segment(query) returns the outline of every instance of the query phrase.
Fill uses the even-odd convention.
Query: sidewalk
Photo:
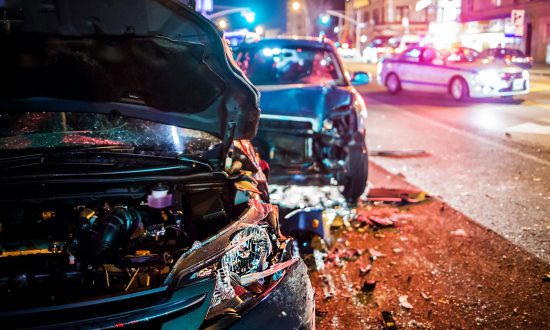
[[[550,78],[550,64],[535,63],[531,69],[529,71],[531,75],[543,77],[548,78]]]

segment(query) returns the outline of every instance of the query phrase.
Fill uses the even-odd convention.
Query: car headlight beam
[[[482,85],[487,86],[494,87],[498,87],[502,84],[502,80],[499,74],[496,70],[483,70],[478,73],[477,78],[477,79]]]

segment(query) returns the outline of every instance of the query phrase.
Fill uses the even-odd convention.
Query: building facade
[[[410,34],[416,35],[425,36],[431,33],[437,35],[444,34],[440,37],[448,39],[446,31],[451,31],[456,35],[457,26],[460,15],[461,0],[434,0],[430,1],[420,0],[348,0],[346,3],[346,15],[353,18],[358,19],[363,23],[361,31],[362,35],[366,36],[365,43],[378,37],[390,36],[395,37],[399,37]],[[344,27],[348,31],[354,27],[349,24]]]
[[[463,29],[461,37],[463,43],[475,48],[482,49],[491,47],[504,46],[522,50],[529,56],[533,56],[534,62],[550,64],[550,0],[462,0],[461,20],[463,24]],[[523,22],[512,22],[512,10],[523,11]]]

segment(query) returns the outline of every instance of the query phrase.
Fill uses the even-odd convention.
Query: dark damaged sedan
[[[160,0],[0,1],[2,13],[0,65],[2,85],[0,96],[0,321],[1,329],[24,328],[59,329],[75,328],[218,329],[224,328],[305,329],[314,328],[313,292],[303,262],[292,254],[292,240],[280,234],[277,208],[269,204],[265,176],[249,140],[255,136],[259,116],[258,93],[238,69],[214,25],[196,13],[187,2]]]
[[[263,39],[261,41],[242,44],[236,52],[235,56],[240,67],[261,92],[261,119],[258,135],[254,142],[259,149],[261,156],[269,162],[275,178],[298,180],[309,182],[315,181],[336,183],[342,187],[342,195],[353,204],[364,191],[367,183],[368,167],[365,123],[367,115],[366,105],[362,97],[352,85],[367,84],[371,77],[365,72],[357,72],[351,78],[347,76],[333,43],[326,39],[302,38]]]

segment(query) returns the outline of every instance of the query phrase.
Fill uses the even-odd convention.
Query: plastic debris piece
[[[429,152],[428,154],[425,150],[418,150],[413,149],[409,150],[379,150],[369,151],[369,156],[374,156],[389,157],[398,158],[419,157],[424,157],[429,156]]]
[[[363,284],[362,288],[361,288],[363,292],[371,292],[375,289],[376,285],[377,282],[374,280],[366,280]]]
[[[359,269],[360,275],[364,275],[368,274],[371,270],[372,269],[372,265],[370,264],[366,265],[363,265],[359,267]]]
[[[458,230],[450,231],[451,235],[460,236],[465,236],[463,237],[467,236],[467,234],[465,230],[463,229],[456,229]]]
[[[327,311],[316,309],[315,311],[315,315],[319,317],[325,317],[328,313],[328,311]]]
[[[400,297],[399,295],[399,300],[400,306],[401,306],[406,309],[412,309],[413,307],[408,301],[408,296],[406,295],[401,295]]]
[[[421,295],[423,299],[428,300],[432,299],[430,298],[432,297],[427,294],[423,292],[420,292]]]
[[[392,218],[373,216],[369,217],[369,218],[375,225],[383,227],[389,227],[394,225],[394,222],[390,219]]]
[[[343,226],[344,226],[344,220],[342,216],[340,215],[336,215],[333,220],[331,224],[331,227],[334,228],[339,228]]]
[[[370,255],[377,258],[384,257],[386,257],[384,256],[386,255],[381,252],[373,248],[371,248],[367,251],[369,251]]]
[[[345,250],[341,253],[341,255],[342,259],[346,261],[355,261],[361,256],[361,252],[357,249],[353,248],[349,248]]]
[[[382,311],[382,317],[384,325],[384,329],[387,330],[396,330],[398,329],[394,319],[392,313],[388,311]]]
[[[402,252],[402,249],[400,248],[395,248],[394,247],[393,252],[397,254]]]

